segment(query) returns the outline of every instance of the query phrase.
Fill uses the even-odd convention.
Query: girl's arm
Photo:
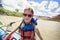
[[[19,29],[19,27],[18,27],[20,23],[16,23],[13,25],[11,26],[15,26],[11,29],[13,30],[8,34],[7,35],[3,40],[7,40],[13,33]]]
[[[12,31],[8,34],[7,35],[3,40],[7,40],[18,28],[18,27],[14,29],[12,30],[14,31]]]
[[[40,39],[43,40],[43,39],[38,29],[36,27],[35,31]]]

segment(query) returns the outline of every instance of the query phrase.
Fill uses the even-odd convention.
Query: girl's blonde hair
[[[34,13],[34,12],[32,8],[26,8],[25,7],[24,12],[28,10],[29,12],[30,10],[33,15]]]

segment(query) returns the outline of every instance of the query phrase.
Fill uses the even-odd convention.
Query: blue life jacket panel
[[[30,31],[34,30],[34,25],[31,23],[26,25],[23,23],[18,27],[24,31]]]
[[[35,17],[33,17],[31,21],[32,22],[34,23],[37,22],[38,19]]]

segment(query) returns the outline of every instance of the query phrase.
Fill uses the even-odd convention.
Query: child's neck
[[[24,22],[26,25],[31,23],[29,22]]]

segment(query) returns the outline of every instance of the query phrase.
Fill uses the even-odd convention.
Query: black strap
[[[22,36],[21,34],[21,38],[22,37],[25,39],[30,39],[32,37],[30,36]]]

